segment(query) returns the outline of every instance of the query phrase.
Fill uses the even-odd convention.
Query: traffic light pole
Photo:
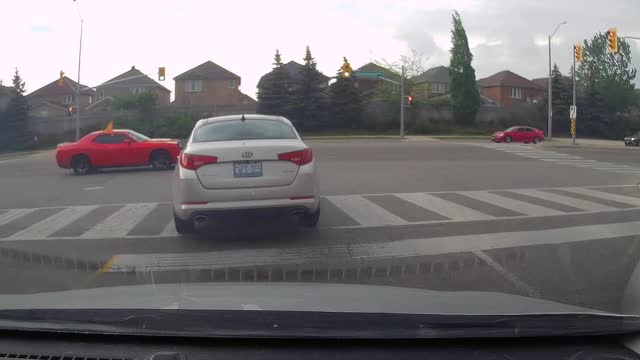
[[[405,99],[404,92],[404,85],[405,69],[404,65],[402,65],[401,70],[400,91],[400,137],[404,139],[404,103]]]
[[[576,62],[575,49],[574,51],[573,61],[572,78],[573,98],[573,103],[574,109],[576,106],[576,85],[575,78],[576,66]],[[577,126],[576,124],[576,128],[572,135],[572,144],[576,146],[576,138]],[[577,119],[573,119],[572,120],[574,123],[577,122]],[[577,110],[576,112],[576,118],[577,118]]]
[[[552,139],[552,83],[551,85],[552,78],[551,55],[551,35],[549,35],[548,40],[548,60],[549,64],[548,89],[548,116],[547,133],[547,137],[549,140]]]

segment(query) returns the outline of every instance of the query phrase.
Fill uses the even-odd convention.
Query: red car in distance
[[[534,128],[523,126],[515,126],[507,129],[503,131],[496,132],[492,135],[491,140],[495,142],[503,142],[508,143],[515,142],[534,143],[536,144],[544,140],[544,135],[543,131]]]
[[[72,168],[75,175],[85,175],[94,169],[103,168],[150,165],[156,169],[169,169],[176,163],[180,150],[177,139],[151,139],[132,130],[114,130],[110,133],[102,131],[94,132],[73,143],[62,143],[57,146],[56,155],[56,160],[59,167],[67,169]]]

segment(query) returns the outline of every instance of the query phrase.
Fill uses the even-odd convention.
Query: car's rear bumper
[[[224,189],[207,189],[203,187],[194,171],[186,170],[178,164],[175,169],[173,181],[173,205],[176,216],[184,220],[188,220],[199,214],[205,213],[257,209],[273,209],[283,212],[293,212],[298,211],[315,212],[319,205],[319,191],[315,171],[315,164],[311,163],[300,167],[297,176],[291,184],[284,186]]]

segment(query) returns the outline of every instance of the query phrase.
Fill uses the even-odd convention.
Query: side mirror
[[[184,149],[186,145],[186,140],[184,139],[180,139],[182,140],[179,140],[177,144],[178,148],[183,149]]]

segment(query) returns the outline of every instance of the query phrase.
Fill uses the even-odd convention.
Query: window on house
[[[145,90],[144,88],[140,87],[135,87],[137,88],[132,88],[131,90],[133,94],[140,94],[144,92]]]
[[[104,90],[100,89],[98,92],[98,98],[100,99],[104,98]]]
[[[233,80],[229,80],[228,83],[228,88],[236,89],[237,87],[236,81],[234,78]]]
[[[435,82],[434,84],[433,82],[432,93],[437,94],[445,94],[445,84],[440,82]]]
[[[516,98],[518,99],[522,98],[522,88],[511,88],[511,96],[512,98]]]
[[[201,92],[202,90],[202,80],[198,79],[190,79],[185,81],[185,91],[188,92]]]
[[[73,104],[74,100],[74,99],[73,95],[66,95],[64,99],[64,104]]]

